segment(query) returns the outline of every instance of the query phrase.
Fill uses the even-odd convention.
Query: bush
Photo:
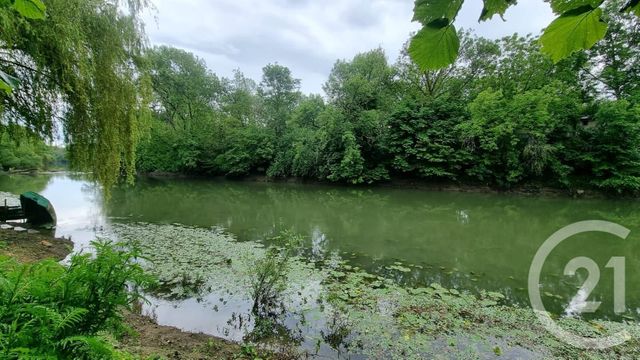
[[[590,165],[593,176],[592,184],[606,191],[620,194],[625,193],[640,193],[640,151],[637,146],[640,141],[640,106],[634,106],[626,101],[606,101],[601,104],[595,116],[596,125],[587,135],[589,148],[584,152],[583,160]]]
[[[556,136],[565,130],[566,115],[555,113],[558,109],[554,87],[547,87],[539,90],[531,90],[519,93],[511,98],[505,97],[501,91],[488,90],[482,91],[469,106],[471,117],[458,127],[467,148],[473,156],[472,166],[467,172],[469,176],[483,182],[505,188],[536,179],[564,179],[568,170],[562,166],[559,154],[563,149]]]
[[[53,159],[53,154],[52,149],[45,144],[40,138],[33,137],[26,133],[26,129],[18,128],[12,130],[13,133],[5,132],[0,127],[0,170],[21,169],[33,170],[46,168]]]
[[[447,98],[423,103],[412,100],[405,101],[398,105],[390,117],[389,147],[393,160],[392,165],[395,170],[405,173],[426,178],[435,178],[456,180],[470,155],[462,146],[459,133],[456,127],[464,120],[466,115],[463,103],[457,99]]]
[[[136,262],[138,251],[127,251],[109,242],[95,242],[96,256],[88,254],[75,255],[67,267],[50,260],[28,265],[20,264],[10,259],[0,259],[0,358],[7,359],[32,358],[85,359],[102,359],[121,358],[125,356],[112,348],[102,336],[105,332],[116,330],[122,327],[121,308],[130,306],[139,300],[140,296],[136,289],[150,285],[151,280]]]

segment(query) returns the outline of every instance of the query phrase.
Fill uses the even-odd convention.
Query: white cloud
[[[147,30],[151,43],[175,46],[192,52],[204,59],[212,70],[222,76],[230,76],[233,70],[239,68],[249,76],[259,81],[263,65],[275,62],[288,66],[296,77],[302,79],[303,92],[321,92],[321,87],[336,59],[351,59],[355,54],[381,46],[385,49],[390,60],[395,61],[402,46],[411,32],[420,27],[411,21],[413,2],[409,0],[269,0],[264,1],[246,0],[154,0],[156,10],[146,17]],[[524,33],[538,33],[552,18],[548,4],[540,0],[521,0],[518,5],[507,12],[504,23],[498,16],[489,22],[478,24],[477,20],[481,10],[481,2],[477,0],[467,0],[456,23],[460,27],[474,29],[478,35],[493,37],[505,36],[514,32]]]

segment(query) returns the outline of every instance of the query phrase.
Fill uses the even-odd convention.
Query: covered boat
[[[48,224],[55,225],[57,220],[55,211],[50,201],[38,193],[32,192],[26,192],[20,195],[20,200],[22,211],[28,222],[34,225],[43,225]]]

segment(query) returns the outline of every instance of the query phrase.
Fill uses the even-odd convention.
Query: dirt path
[[[207,335],[183,332],[176,328],[157,325],[151,318],[128,312],[125,316],[127,324],[135,331],[136,335],[132,336],[125,336],[120,342],[124,349],[145,359],[152,358],[196,360],[205,359],[253,359],[250,348],[243,349],[240,345]]]
[[[53,237],[49,231],[32,230],[23,228],[24,224],[10,223],[12,224],[0,223],[0,231],[0,254],[14,258],[19,261],[25,263],[30,263],[35,262],[49,258],[59,261],[64,259],[73,249],[73,243],[67,239]]]

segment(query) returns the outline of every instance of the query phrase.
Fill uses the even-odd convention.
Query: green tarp
[[[33,192],[26,192],[20,195],[20,201],[24,215],[29,223],[36,225],[50,224],[55,225],[57,220],[54,208],[53,207],[49,200],[37,193]]]

